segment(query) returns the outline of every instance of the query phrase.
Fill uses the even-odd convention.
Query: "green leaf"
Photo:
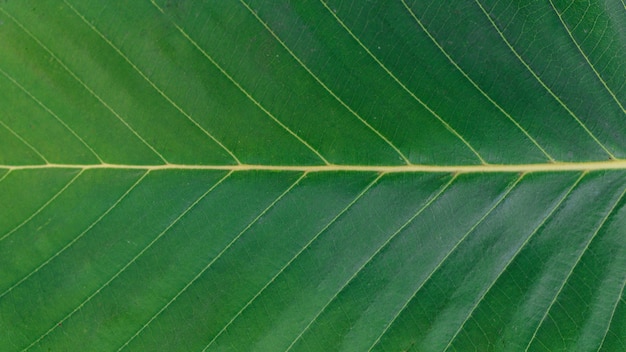
[[[626,65],[626,5],[623,0],[585,1],[408,0],[204,1],[168,0],[5,0],[0,2],[0,333],[0,350],[285,351],[414,351],[626,350]]]

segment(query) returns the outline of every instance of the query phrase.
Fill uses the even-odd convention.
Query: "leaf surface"
[[[626,350],[626,198],[626,4],[622,1],[431,1],[427,0],[217,1],[153,0],[130,1],[27,0],[0,2],[0,350],[293,351],[399,351]]]

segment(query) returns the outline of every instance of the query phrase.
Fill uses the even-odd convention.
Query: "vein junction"
[[[590,171],[599,170],[626,170],[626,158],[617,160],[582,162],[562,162],[527,164],[490,164],[468,165],[425,165],[421,164],[399,165],[344,165],[340,164],[318,165],[261,165],[249,164],[227,165],[201,165],[179,164],[145,165],[113,164],[106,163],[96,164],[62,164],[52,163],[32,165],[0,165],[0,169],[12,171],[16,170],[57,169],[78,169],[82,170],[101,169],[144,170],[148,171],[157,170],[212,170],[235,171],[284,171],[307,172],[338,172],[342,171],[357,172],[400,173],[435,172],[465,173],[526,172]]]

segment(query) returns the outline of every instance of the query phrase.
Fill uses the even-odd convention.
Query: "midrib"
[[[335,172],[339,171],[362,172],[397,173],[410,173],[427,172],[434,173],[441,172],[460,173],[533,172],[585,171],[604,170],[626,170],[626,160],[619,160],[584,162],[567,162],[524,164],[492,164],[470,165],[400,165],[396,166],[374,165],[328,165],[310,166],[288,165],[257,165],[251,164],[229,165],[200,165],[178,164],[147,165],[111,164],[50,164],[28,165],[0,165],[0,169],[9,170],[28,170],[60,168],[88,170],[93,169],[109,169],[148,170],[213,170],[236,171],[251,171],[255,170],[263,171]]]

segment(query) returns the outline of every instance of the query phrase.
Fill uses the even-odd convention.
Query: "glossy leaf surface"
[[[626,34],[626,6],[622,0],[582,1],[542,0],[533,1],[327,0],[319,1],[51,0],[0,1],[0,351],[136,350],[147,351],[410,351],[626,350]]]

